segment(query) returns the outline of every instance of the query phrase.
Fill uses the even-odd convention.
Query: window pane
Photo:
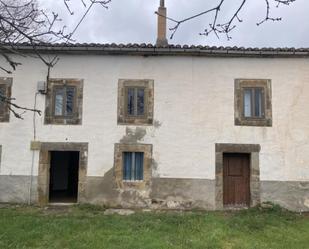
[[[128,88],[127,97],[127,114],[130,115],[134,115],[134,88]]]
[[[256,90],[255,88],[255,116],[257,117],[261,117],[263,116],[262,105],[262,89],[257,88]]]
[[[4,112],[5,106],[4,97],[6,97],[6,94],[5,87],[0,86],[0,114],[3,114]]]
[[[133,153],[131,152],[124,152],[123,155],[123,180],[131,180],[131,173],[132,163],[132,159]]]
[[[63,108],[64,94],[64,90],[62,89],[56,89],[55,92],[55,102],[54,111],[55,109],[54,114],[56,116],[62,116],[63,114]]]
[[[75,89],[71,87],[66,89],[66,111],[65,115],[68,116],[73,114],[74,103],[74,99]]]
[[[136,152],[135,155],[135,168],[134,172],[135,172],[134,180],[143,180],[143,165],[144,153],[140,152]]]
[[[144,115],[144,100],[145,90],[143,89],[138,89],[137,92],[137,115]]]
[[[247,117],[252,117],[252,113],[251,109],[252,111],[251,104],[252,94],[252,90],[250,89],[245,89],[244,92],[244,116]]]

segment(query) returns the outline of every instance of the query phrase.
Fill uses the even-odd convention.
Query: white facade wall
[[[309,59],[302,58],[221,58],[166,56],[156,57],[120,56],[62,55],[59,62],[51,72],[51,78],[75,78],[84,80],[83,114],[82,125],[44,125],[44,114],[36,119],[37,140],[44,142],[89,142],[88,168],[87,172],[88,176],[102,176],[113,167],[114,157],[114,144],[119,142],[126,133],[126,126],[117,125],[117,97],[118,79],[154,79],[154,119],[157,126],[143,126],[147,132],[141,143],[153,144],[153,157],[158,166],[153,175],[164,178],[182,178],[215,179],[215,143],[231,143],[260,144],[260,181],[309,181]],[[272,97],[273,127],[234,126],[234,82],[235,78],[272,79]],[[33,138],[33,113],[29,112],[24,115],[24,120],[15,119],[11,113],[10,123],[0,123],[0,142],[2,149],[0,175],[29,175],[31,171],[32,157],[30,142]],[[16,98],[18,104],[33,108],[37,82],[46,80],[47,68],[38,60],[28,58],[18,59],[22,64],[13,75],[0,74],[1,77],[13,77],[12,96]],[[45,107],[45,95],[37,95],[37,108],[44,111]],[[39,151],[35,151],[34,164],[34,175],[38,174]],[[137,127],[127,126],[133,130]]]

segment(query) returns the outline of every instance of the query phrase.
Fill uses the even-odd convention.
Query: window
[[[82,120],[82,110],[83,88],[83,80],[61,79],[51,79],[48,84],[48,92],[46,98],[45,120],[45,124],[81,124]]]
[[[137,117],[144,116],[145,114],[145,88],[135,87],[126,87],[126,92],[125,90],[126,96],[126,109],[125,111],[127,116],[132,116],[132,117],[136,116]]]
[[[118,124],[123,124],[146,125],[151,125],[153,122],[153,93],[153,80],[119,80],[118,87]]]
[[[244,108],[243,107],[244,112],[243,114],[245,118],[263,118],[264,116],[264,99],[263,88],[244,88],[244,94],[243,98]]]
[[[235,80],[235,125],[260,126],[272,126],[272,118],[271,95],[271,80],[251,80]]]
[[[4,85],[0,85],[0,115],[3,116],[5,111],[5,106],[6,90],[6,86]]]
[[[123,152],[123,180],[128,181],[139,181],[143,180],[143,167],[144,153],[142,152]]]
[[[2,153],[2,145],[0,145],[0,173],[1,171],[1,167]]]
[[[55,87],[54,94],[54,116],[70,117],[74,114],[75,103],[76,87],[72,86],[65,86],[63,87]]]
[[[12,78],[0,78],[0,122],[9,122],[10,114],[9,106],[8,105],[4,100],[7,98],[11,98],[11,92],[12,82]]]
[[[115,179],[118,187],[123,188],[138,187],[143,189],[150,186],[150,182],[152,173],[151,169],[152,159],[152,145],[146,144],[115,144],[115,154],[114,169]]]

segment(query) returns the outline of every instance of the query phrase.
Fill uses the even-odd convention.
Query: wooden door
[[[223,165],[224,163],[223,174],[223,204],[226,206],[250,206],[250,154],[224,154]]]

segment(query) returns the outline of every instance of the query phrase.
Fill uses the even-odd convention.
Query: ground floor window
[[[140,189],[150,185],[150,182],[152,173],[151,169],[152,161],[152,145],[146,144],[115,144],[115,151],[114,172],[116,183],[119,188],[134,188],[138,187]]]
[[[130,181],[139,181],[143,180],[143,167],[144,153],[142,152],[123,152],[123,180]]]

